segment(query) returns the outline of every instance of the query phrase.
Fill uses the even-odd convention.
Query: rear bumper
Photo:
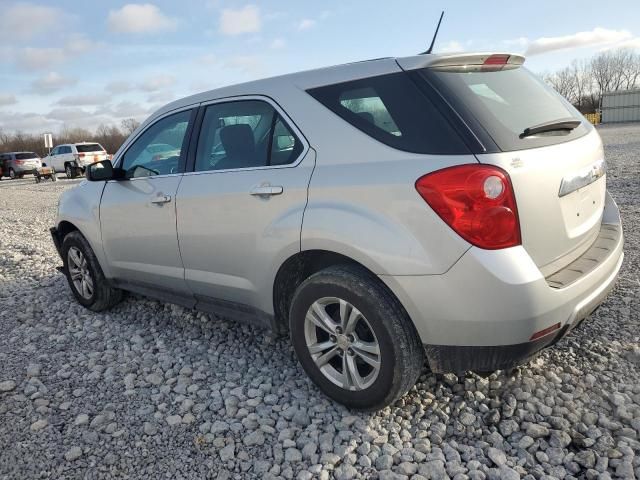
[[[554,288],[553,283],[544,277],[522,246],[492,252],[472,247],[446,274],[425,276],[381,276],[405,307],[425,345],[431,368],[435,371],[491,370],[508,368],[524,361],[540,350],[558,341],[600,305],[614,285],[623,260],[623,239],[618,211],[614,201],[608,195],[602,229],[618,228],[620,232],[607,256],[599,259],[598,265],[563,288]],[[532,341],[533,334],[560,323],[559,328],[539,339]]]

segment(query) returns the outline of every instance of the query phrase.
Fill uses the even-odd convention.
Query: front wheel
[[[290,324],[291,338],[296,355],[307,374],[326,395],[349,407],[360,410],[378,410],[394,402],[405,394],[416,382],[424,365],[424,351],[416,331],[407,314],[399,303],[374,275],[361,268],[346,265],[330,267],[315,274],[302,283],[295,293],[290,311]]]
[[[65,273],[70,287],[77,301],[87,309],[98,312],[109,308],[119,303],[122,298],[122,291],[111,287],[105,277],[96,257],[87,241],[79,232],[75,231],[65,236],[61,249]]]

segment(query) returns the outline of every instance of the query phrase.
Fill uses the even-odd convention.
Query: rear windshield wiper
[[[523,138],[545,132],[558,131],[566,130],[568,132],[574,129],[580,125],[582,121],[572,118],[555,120],[539,124],[531,127],[525,128],[523,132],[518,137]]]

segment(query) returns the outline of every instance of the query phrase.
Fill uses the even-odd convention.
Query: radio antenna
[[[421,53],[422,54],[431,54],[434,46],[435,41],[437,37],[440,26],[441,23],[444,15],[444,11],[442,11],[439,20],[433,37],[431,43],[429,47],[426,51]]]

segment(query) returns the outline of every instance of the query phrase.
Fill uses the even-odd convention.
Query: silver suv
[[[618,208],[607,192],[602,143],[596,130],[570,105],[523,67],[524,57],[505,54],[468,54],[382,59],[293,74],[215,90],[176,101],[159,110],[133,133],[112,160],[89,165],[85,182],[63,194],[52,236],[64,263],[62,269],[78,302],[95,312],[111,307],[121,299],[123,291],[136,292],[228,318],[252,322],[289,334],[298,359],[310,378],[331,398],[357,409],[378,409],[398,399],[414,385],[426,362],[433,372],[504,369],[521,362],[562,338],[598,307],[613,286],[623,259],[623,240]]]
[[[21,178],[26,174],[32,174],[39,168],[42,166],[41,159],[36,153],[30,152],[12,152],[8,153],[0,154],[0,181],[3,176],[8,176],[12,179]]]

